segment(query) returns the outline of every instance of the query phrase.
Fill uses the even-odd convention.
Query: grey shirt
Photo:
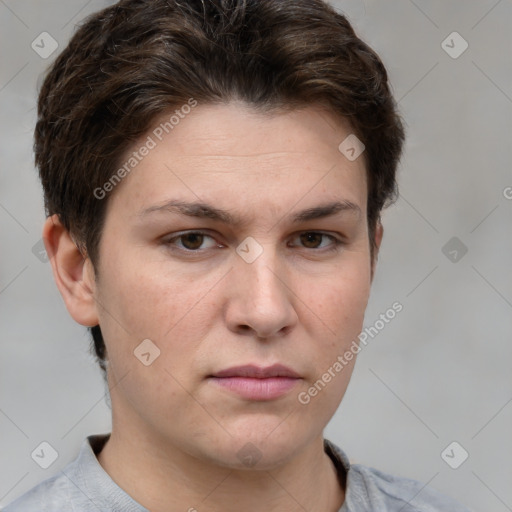
[[[110,434],[92,435],[83,440],[78,457],[66,466],[56,475],[42,482],[8,505],[3,512],[147,512],[149,511],[134,500],[110,478],[99,463],[96,456],[102,449]],[[346,491],[345,502],[338,512],[470,512],[465,507],[414,480],[390,476],[375,469],[356,464],[351,464],[343,451],[328,440],[324,440],[324,449],[331,458],[338,472],[340,483],[345,486]]]

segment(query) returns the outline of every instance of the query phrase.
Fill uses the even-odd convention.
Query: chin
[[[303,444],[307,442],[308,435],[301,436],[296,428],[278,428],[279,422],[285,425],[286,421],[281,420],[274,424],[273,429],[260,428],[253,421],[253,428],[245,432],[234,433],[227,429],[232,435],[223,445],[217,443],[216,458],[215,463],[230,469],[245,470],[272,470],[288,462],[293,457]]]

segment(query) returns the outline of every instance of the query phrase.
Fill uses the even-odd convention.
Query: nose
[[[294,305],[296,298],[293,292],[289,274],[278,260],[278,256],[267,246],[259,257],[250,264],[237,256],[233,270],[229,273],[230,277],[229,286],[229,300],[226,311],[226,321],[229,329],[238,334],[251,334],[262,339],[270,338],[287,334],[299,320]]]

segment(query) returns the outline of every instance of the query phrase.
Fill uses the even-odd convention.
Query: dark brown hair
[[[193,99],[201,105],[241,100],[262,112],[298,108],[315,104],[326,106],[335,116],[348,120],[354,133],[366,145],[364,154],[369,186],[367,209],[372,258],[374,250],[374,233],[382,209],[397,198],[396,171],[404,140],[404,130],[389,88],[386,70],[377,54],[358,38],[347,19],[322,0],[124,0],[88,17],[51,67],[40,92],[34,145],[35,159],[44,189],[46,215],[57,214],[78,245],[98,270],[98,251],[108,198],[99,200],[94,192],[111,178],[128,148],[149,130],[156,119]],[[96,357],[104,373],[106,352],[100,326],[91,328]]]

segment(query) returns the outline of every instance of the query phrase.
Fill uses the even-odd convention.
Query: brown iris
[[[301,241],[304,245],[305,247],[310,248],[315,248],[319,246],[321,244],[322,238],[324,235],[320,233],[308,232],[307,232],[300,235]],[[307,244],[311,244],[311,243],[315,246],[313,247],[312,247]],[[318,241],[318,244],[314,243]]]
[[[185,234],[180,236],[183,246],[187,249],[191,250],[195,250],[199,249],[202,244],[204,239],[204,235],[199,233],[191,233]],[[185,243],[185,240],[187,240],[191,243]]]

